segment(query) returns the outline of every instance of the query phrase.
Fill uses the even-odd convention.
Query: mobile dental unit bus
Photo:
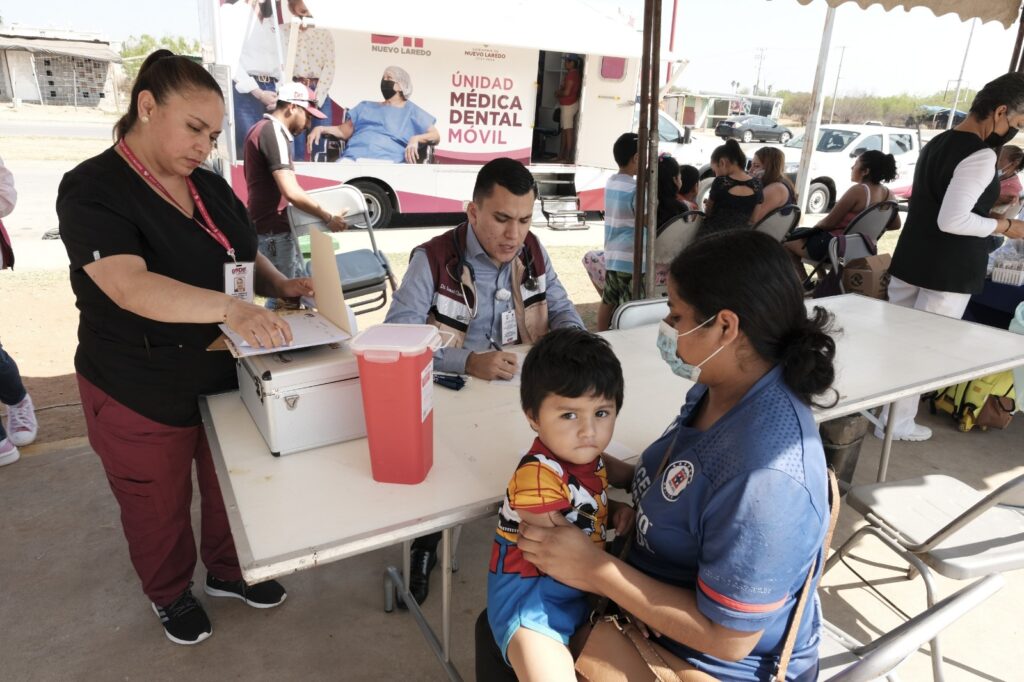
[[[411,87],[407,99],[431,119],[441,139],[421,152],[417,164],[351,156],[340,139],[294,165],[299,181],[307,190],[344,182],[358,187],[367,198],[374,227],[386,227],[397,213],[463,212],[480,166],[495,157],[510,156],[528,165],[540,186],[535,219],[554,228],[581,227],[585,211],[603,210],[603,185],[616,168],[612,153],[614,139],[633,128],[642,34],[624,18],[609,16],[580,1],[506,0],[502,2],[455,0],[433,3],[380,0],[357,4],[330,0],[280,1],[271,17],[272,4],[205,0],[200,4],[204,57],[228,94],[228,119],[220,147],[221,158],[231,159],[232,183],[239,195],[246,193],[239,152],[235,148],[233,99],[252,97],[233,86],[248,75],[245,40],[262,29],[274,39],[264,42],[276,71],[255,75],[262,83],[301,80],[314,87],[318,103],[333,124],[342,123],[361,102],[380,103],[382,74],[394,66],[406,72]],[[582,82],[576,126],[575,163],[555,163],[559,142],[559,107],[555,93],[565,75],[564,55],[577,56]],[[667,115],[660,116],[662,146],[684,163],[706,164],[706,151]],[[357,119],[351,143],[361,134]],[[310,17],[299,17],[305,7]]]

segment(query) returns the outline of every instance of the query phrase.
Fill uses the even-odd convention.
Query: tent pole
[[[649,130],[648,137],[646,197],[647,202],[644,222],[646,233],[645,255],[646,269],[643,278],[646,297],[654,297],[654,252],[657,223],[658,200],[659,132],[660,90],[658,82],[661,74],[660,60],[662,0],[654,0],[651,48],[651,77],[649,99]]]
[[[640,109],[639,113],[637,186],[635,212],[633,262],[632,299],[641,299],[642,281],[641,277],[644,248],[644,233],[646,228],[644,217],[646,210],[647,150],[649,127],[649,109],[647,105],[651,91],[651,41],[654,17],[653,12],[655,0],[645,0],[641,69]]]
[[[955,94],[953,105],[947,118],[946,130],[950,130],[956,117],[957,108],[961,91],[963,75],[965,68],[974,31],[978,19],[973,19],[971,23],[971,27],[967,43],[965,50],[961,68],[957,82],[957,88]]]
[[[1009,68],[1010,72],[1019,71],[1020,73],[1022,65],[1020,60],[1022,45],[1024,42],[1024,17],[1018,17],[1018,31]]]
[[[830,5],[827,10],[811,97],[812,107],[807,123],[798,174],[797,187],[799,200],[802,211],[806,214],[808,193],[810,182],[809,171],[812,154],[816,146],[818,130],[823,108],[823,86],[829,51],[835,19],[836,9]]]

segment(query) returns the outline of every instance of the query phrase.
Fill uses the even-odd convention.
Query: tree
[[[158,49],[164,48],[168,49],[176,54],[193,56],[200,54],[200,45],[198,40],[193,40],[180,36],[176,37],[166,36],[156,38],[148,34],[143,34],[137,38],[131,35],[123,44],[120,54],[123,60],[123,69],[128,83],[132,83],[136,76],[142,63],[149,54]]]

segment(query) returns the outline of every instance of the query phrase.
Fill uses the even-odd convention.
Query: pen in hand
[[[503,348],[488,334],[486,337],[490,345],[494,350],[499,351],[503,351]]]

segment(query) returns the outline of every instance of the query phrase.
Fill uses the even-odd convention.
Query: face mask
[[[391,99],[396,94],[395,86],[395,82],[391,80],[381,79],[380,85],[381,93],[385,100]]]
[[[762,167],[758,169],[753,169],[750,171],[750,175],[755,178],[760,179],[764,177],[765,171]]]
[[[676,375],[694,382],[698,382],[701,372],[700,368],[721,351],[725,346],[720,347],[704,360],[695,366],[684,362],[677,354],[677,338],[686,336],[711,323],[716,318],[713,316],[698,326],[684,333],[679,333],[665,321],[660,322],[657,340],[657,346],[661,354],[662,358]]]

